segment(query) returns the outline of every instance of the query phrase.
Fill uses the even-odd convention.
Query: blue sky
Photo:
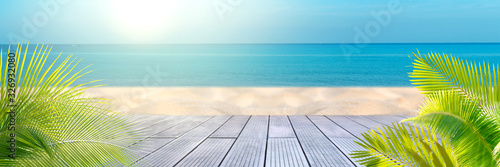
[[[74,43],[89,44],[117,44],[128,43],[151,44],[188,43],[349,43],[358,42],[389,43],[454,42],[500,42],[500,1],[494,0],[423,0],[419,1],[413,0],[331,0],[327,1],[321,0],[166,0],[162,1],[150,0],[137,1],[127,0],[32,0],[28,1],[3,1],[0,20],[0,43],[7,43],[22,40],[28,40],[32,43],[42,42],[56,44]]]

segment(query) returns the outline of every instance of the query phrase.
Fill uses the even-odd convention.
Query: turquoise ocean
[[[80,79],[79,83],[95,80],[103,80],[99,83],[109,86],[183,86],[210,87],[214,86],[229,87],[334,87],[356,87],[360,86],[375,87],[402,87],[411,86],[407,73],[412,70],[410,56],[418,49],[422,54],[431,52],[444,53],[450,53],[454,56],[478,62],[500,63],[500,43],[423,43],[419,44],[371,44],[360,46],[353,44],[220,44],[132,45],[102,45],[82,44],[78,46],[72,45],[54,45],[48,60],[53,60],[60,52],[64,56],[72,54],[81,61],[79,67],[83,67],[93,64],[90,68],[95,71]],[[36,45],[30,45],[27,53],[32,53]],[[8,45],[0,45],[5,55]]]

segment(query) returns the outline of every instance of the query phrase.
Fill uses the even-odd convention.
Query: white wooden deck
[[[191,116],[187,115],[171,116],[143,115],[134,117],[147,131],[142,144],[129,146],[142,158],[134,165],[139,166],[159,166],[163,167],[176,166],[198,167],[204,166],[251,167],[283,167],[320,166],[324,167],[337,166],[360,166],[348,156],[351,151],[361,149],[353,142],[362,133],[377,126],[386,125],[408,118],[408,116],[386,115],[362,116],[243,116]]]

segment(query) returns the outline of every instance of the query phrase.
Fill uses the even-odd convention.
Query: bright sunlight
[[[167,0],[163,1],[157,0],[144,0],[140,1],[128,0],[114,0],[111,4],[111,12],[114,16],[114,19],[117,25],[121,28],[126,28],[129,33],[144,34],[149,34],[154,33],[163,27],[165,27],[172,15],[174,9],[175,9],[173,0]]]

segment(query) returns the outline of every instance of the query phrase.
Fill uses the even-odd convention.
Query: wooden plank
[[[327,138],[321,132],[306,116],[289,116],[290,120],[299,140],[300,143],[311,166],[354,166],[354,164]]]
[[[175,115],[177,116],[172,116],[164,119],[159,122],[153,123],[147,128],[155,128],[167,130],[164,128],[170,128],[176,125],[188,120],[194,116],[188,115]],[[157,133],[161,131],[156,132]]]
[[[367,118],[380,123],[384,125],[392,125],[392,123],[396,123],[401,121],[405,119],[399,116],[393,115],[365,115],[367,116],[362,116]]]
[[[142,119],[139,120],[144,127],[149,127],[153,126],[157,124],[163,123],[164,121],[172,119],[176,117],[180,117],[178,116],[151,116],[155,119],[142,120]]]
[[[362,133],[363,133],[369,130],[369,129],[349,119],[344,116],[338,115],[332,115],[326,117],[341,127],[346,130],[354,136],[362,138],[361,132]]]
[[[353,135],[341,127],[330,120],[324,116],[315,115],[313,116],[307,116],[327,137],[354,137]]]
[[[209,138],[206,140],[192,152],[176,165],[176,167],[188,167],[209,166],[218,166],[222,161],[232,145],[236,139],[228,138]]]
[[[402,120],[407,119],[402,117],[404,116],[394,115],[375,115],[371,116],[363,116],[372,120],[388,126],[392,128],[393,129],[392,123],[394,123],[394,124],[401,121]],[[414,124],[412,122],[404,122],[405,126],[408,123],[412,126],[414,126]],[[427,130],[426,131],[427,133]],[[439,140],[439,137],[438,138]]]
[[[148,127],[152,125],[153,124],[160,122],[167,117],[152,116],[150,115],[142,115],[138,116],[134,115],[135,116],[128,116],[132,122],[136,123],[139,127]]]
[[[348,115],[347,118],[352,120],[365,127],[369,129],[373,129],[375,130],[378,128],[376,127],[382,128],[383,125],[380,123],[367,118],[362,116],[356,115]]]
[[[188,119],[188,120],[174,126],[173,127],[155,134],[151,137],[178,137],[182,135],[196,127],[213,117],[214,116],[196,116]]]
[[[292,127],[288,118],[288,116],[282,116],[272,115],[274,116],[270,116],[269,131],[269,137],[290,137],[294,138],[296,137]]]
[[[141,158],[142,158],[150,154],[151,153],[167,144],[173,140],[175,139],[173,138],[167,138],[155,139],[147,138],[149,139],[145,139],[138,143],[132,145],[127,148],[130,150]]]
[[[266,166],[271,167],[298,167],[309,166],[308,162],[297,139],[295,138],[269,138],[268,141],[267,151],[266,158]]]
[[[234,116],[213,134],[212,133],[211,137],[233,138],[236,138],[241,132],[243,128],[249,120],[250,116]]]
[[[265,155],[267,139],[268,125],[268,116],[252,116],[231,149],[226,157],[223,161],[221,166],[235,167],[233,166],[258,167],[264,166],[265,160]]]
[[[145,129],[150,129],[154,126],[159,125],[161,125],[167,121],[171,121],[177,119],[179,119],[181,117],[186,117],[184,116],[170,116],[168,117],[161,118],[159,119],[151,120],[147,120],[141,121],[140,126]]]
[[[402,115],[396,115],[398,116],[405,119],[414,117],[416,116]]]
[[[144,121],[144,124],[150,125],[151,126],[155,124],[160,123],[166,120],[167,119],[172,118],[177,116],[170,116],[154,115],[156,116],[151,116],[151,117],[155,118],[150,120]]]
[[[366,150],[354,142],[355,140],[359,140],[353,137],[349,137],[351,138],[330,138],[331,141],[335,143],[338,148],[344,153],[344,155],[348,156],[349,159],[357,166],[363,166],[357,162],[356,161],[360,159],[357,159],[351,158],[350,154],[354,151],[359,151]]]
[[[172,128],[182,123],[190,120],[193,116],[189,116],[185,115],[187,116],[176,116],[161,122],[153,125],[149,127],[145,127],[144,129],[146,134],[143,136],[147,137],[150,137],[154,135]]]
[[[352,134],[347,131],[324,116],[308,116],[313,123],[322,131],[324,135],[340,149],[344,155],[348,157],[351,161],[352,162],[354,162],[356,166],[361,166],[359,163],[355,162],[358,159],[353,159],[349,154],[353,151],[358,150],[362,150],[362,148],[355,143],[353,141],[357,139]]]
[[[141,145],[133,145],[128,148],[143,158],[134,165],[138,166],[260,166],[361,166],[352,159],[348,155],[354,150],[364,150],[354,142],[356,136],[361,137],[361,133],[365,132],[371,127],[386,125],[406,118],[405,116],[391,115],[372,115],[368,116],[246,116],[139,116],[132,117],[139,121],[143,121],[144,128],[151,131],[144,137],[147,137]]]
[[[394,122],[394,124],[400,121],[406,119],[396,115],[375,115],[373,116],[362,116],[364,117],[374,121],[377,122],[382,123],[380,124],[386,125],[393,129],[394,129],[392,125]],[[408,122],[404,122],[402,123],[406,125],[408,123],[412,126],[414,126],[414,124],[413,123],[408,121]]]
[[[173,166],[181,160],[193,150],[214,132],[231,117],[229,116],[215,116],[183,135],[172,141],[166,145],[160,148],[144,158],[139,161],[137,165],[146,164],[153,166]]]
[[[396,115],[375,115],[373,116],[363,116],[374,121],[378,122],[382,124],[387,125],[392,128],[392,123],[396,123],[401,121],[402,120],[407,119],[402,117],[404,116]],[[407,124],[408,123],[413,126],[415,125],[413,123],[408,121],[409,122],[403,122],[403,124]]]

